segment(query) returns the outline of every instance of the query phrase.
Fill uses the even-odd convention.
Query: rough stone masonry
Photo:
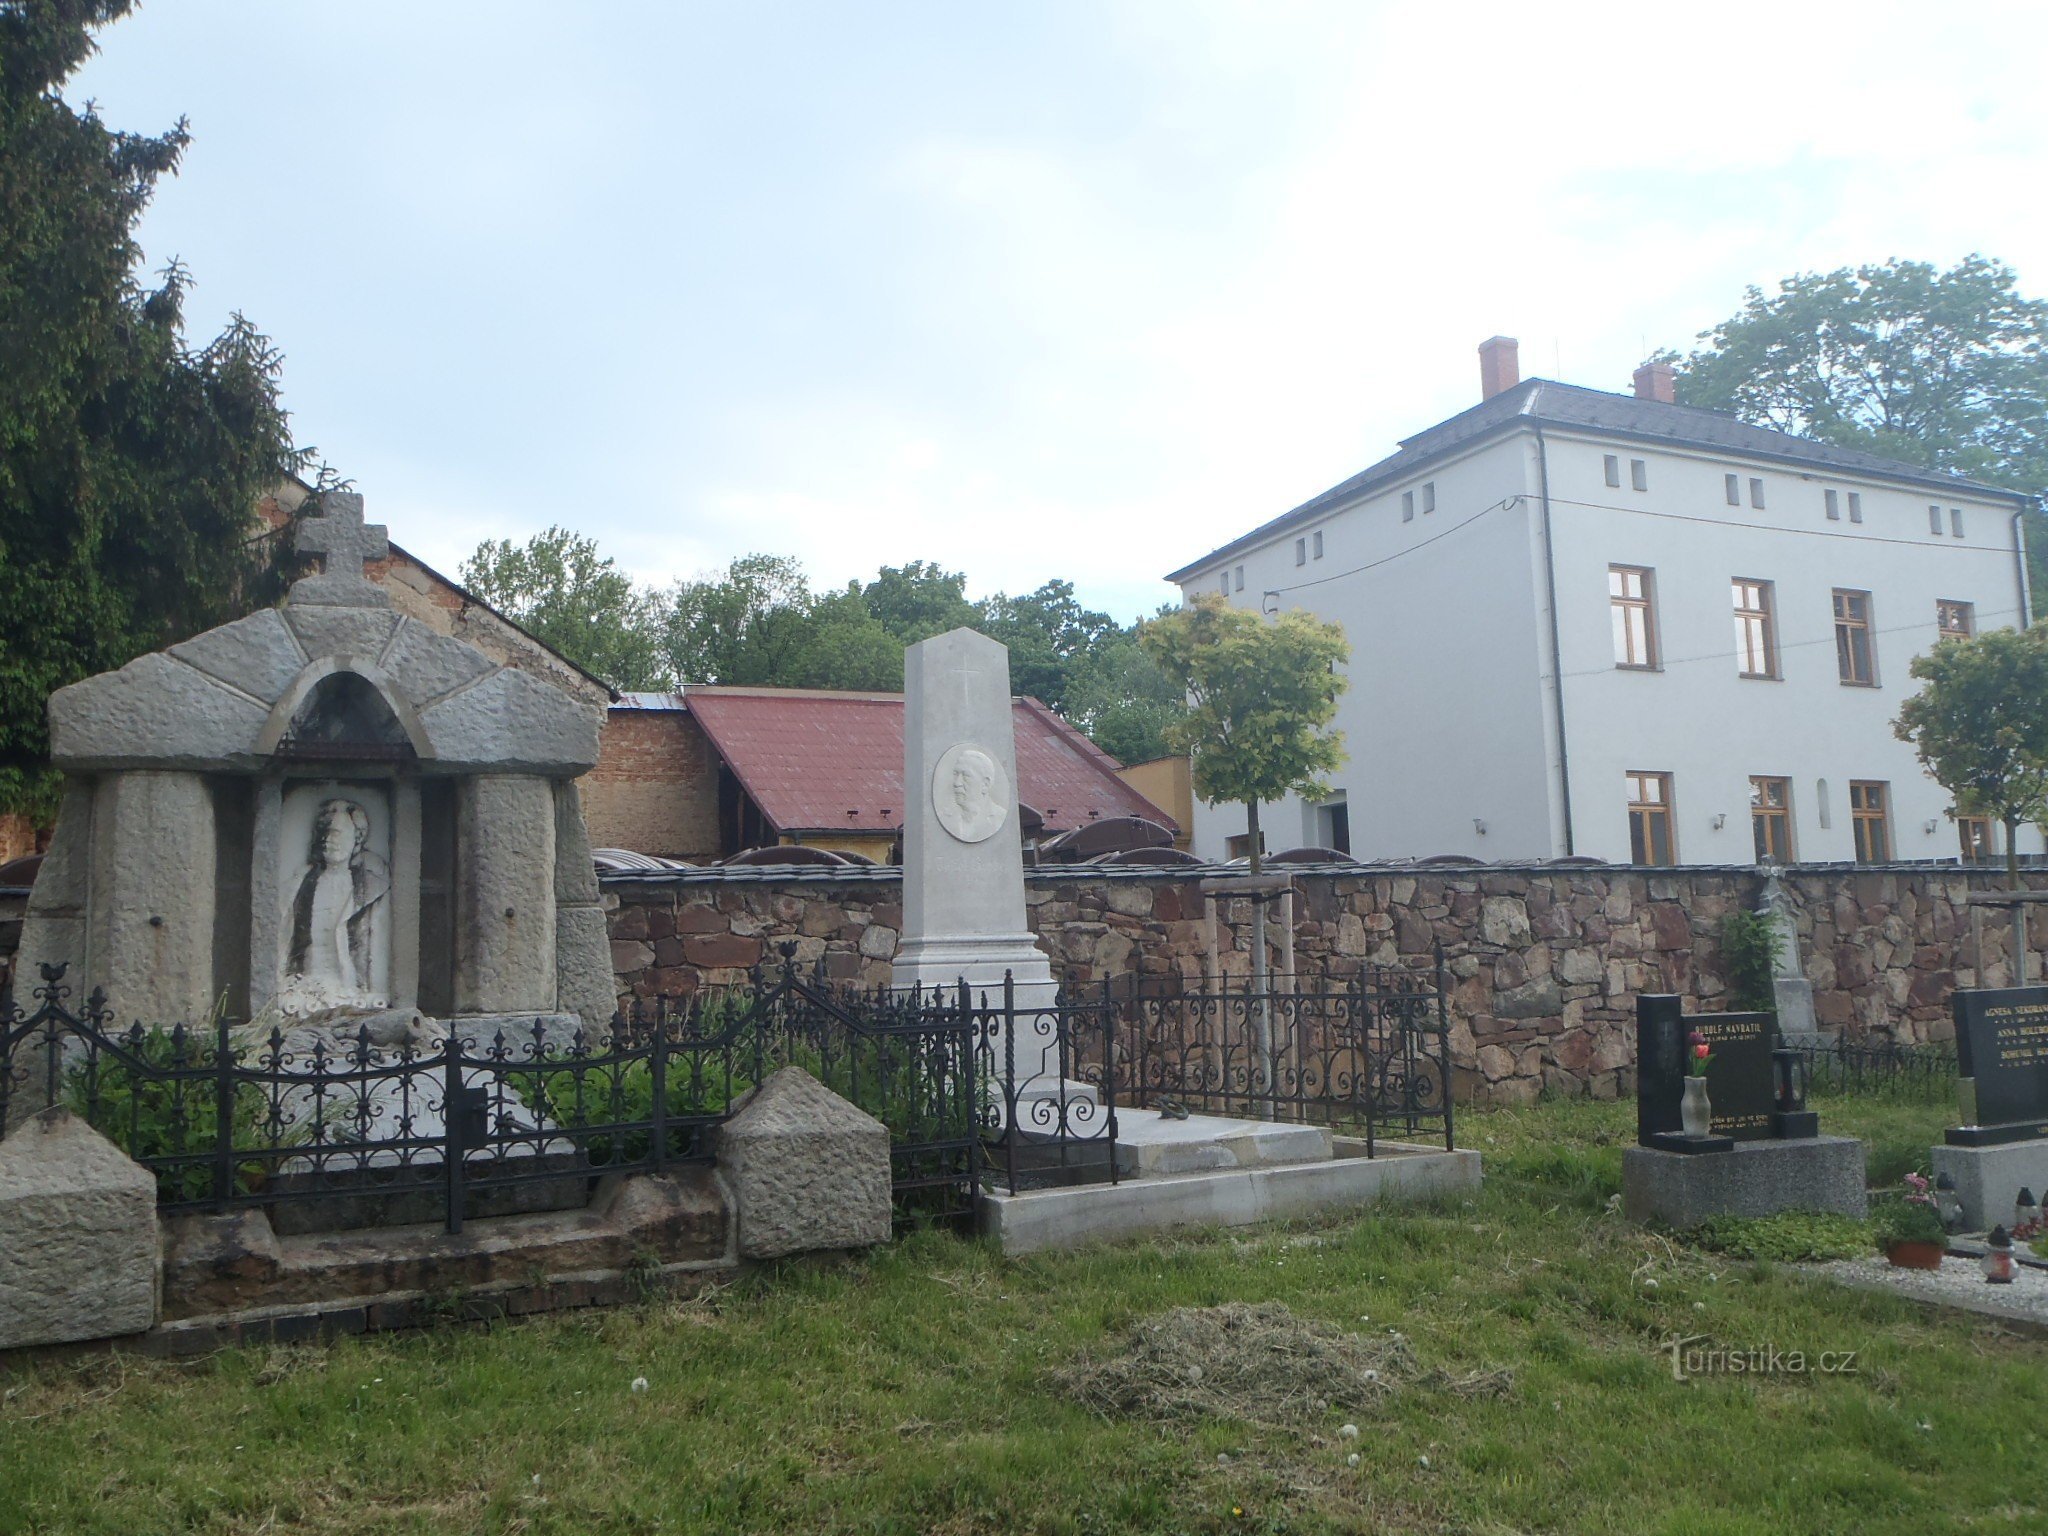
[[[1728,992],[1718,930],[1728,912],[1757,906],[1763,879],[1748,868],[1469,867],[1306,870],[1296,874],[1294,949],[1301,984],[1340,983],[1366,964],[1427,966],[1442,943],[1450,992],[1451,1041],[1461,1094],[1515,1102],[1532,1100],[1544,1088],[1612,1096],[1632,1089],[1634,996],[1642,992],[1677,992],[1691,1009],[1718,1006]],[[618,989],[627,1004],[742,980],[749,965],[777,963],[784,942],[805,968],[822,963],[831,979],[884,985],[902,916],[894,872],[702,871],[604,880]],[[2003,921],[1984,924],[1982,965],[1973,950],[1965,893],[2002,884],[2001,874],[1952,866],[1797,867],[1783,881],[1821,1028],[1850,1039],[1918,1044],[1949,1039],[1948,995],[1956,985],[2001,984],[2010,973],[2010,938]],[[1242,901],[1222,902],[1211,925],[1197,870],[1113,871],[1041,868],[1027,874],[1027,918],[1068,984],[1136,974],[1148,985],[1192,989],[1216,973],[1239,986],[1250,973],[1250,908]],[[2036,912],[2032,947],[2048,949],[2048,913]],[[2026,878],[2048,888],[2048,873]]]

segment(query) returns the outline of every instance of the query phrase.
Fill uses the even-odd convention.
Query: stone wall
[[[1691,1010],[1725,1006],[1727,988],[1717,932],[1729,911],[1756,906],[1762,883],[1752,868],[1447,868],[1298,872],[1292,930],[1295,971],[1303,986],[1356,975],[1363,964],[1426,965],[1442,943],[1450,988],[1453,1051],[1465,1095],[1512,1101],[1533,1099],[1543,1087],[1609,1097],[1632,1088],[1634,1000],[1640,992],[1678,992]],[[738,982],[751,964],[777,962],[780,941],[793,941],[795,960],[840,981],[885,984],[902,919],[895,872],[693,871],[670,876],[613,877],[605,882],[614,965],[625,1000],[685,995],[701,986]],[[1927,866],[1796,868],[1785,875],[1821,1025],[1852,1039],[1924,1043],[1949,1039],[1948,999],[1953,987],[1979,981],[1964,893],[2000,886],[1998,872]],[[1202,882],[1224,870],[1036,870],[1026,877],[1030,921],[1062,978],[1075,983],[1134,973],[1161,987],[1193,989],[1218,973],[1237,985],[1250,973],[1251,909],[1243,897],[1220,899],[1212,915]],[[1999,911],[1983,917],[1984,981],[2003,985],[2011,979],[2009,918]],[[2048,912],[2037,908],[2030,940],[2036,979],[2048,944]],[[1283,965],[1286,949],[1275,924],[1273,963]],[[2048,873],[2031,871],[2029,884],[2048,889]]]

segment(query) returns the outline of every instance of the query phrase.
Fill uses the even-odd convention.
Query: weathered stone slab
[[[597,904],[601,897],[577,786],[574,782],[559,782],[554,786],[556,825],[555,854],[555,891],[558,902],[565,904]]]
[[[158,1238],[155,1178],[83,1121],[59,1106],[31,1117],[0,1143],[0,1349],[121,1336],[150,1329],[156,1319],[158,1292]]]
[[[169,654],[196,667],[220,681],[267,703],[280,697],[308,660],[279,610],[265,609],[169,648]]]
[[[262,704],[226,687],[188,663],[163,653],[150,653],[113,672],[100,674],[56,691],[49,700],[52,763],[69,772],[130,767],[218,767],[250,761],[269,712]]]
[[[473,646],[435,632],[414,619],[403,619],[385,650],[380,665],[388,677],[419,707],[470,683],[492,671],[496,663]]]
[[[1867,1213],[1864,1143],[1853,1138],[1822,1136],[1796,1140],[1739,1141],[1727,1152],[1684,1154],[1638,1146],[1623,1151],[1623,1205],[1628,1218],[1635,1221],[1657,1220],[1677,1229],[1688,1229],[1722,1213],[1753,1218],[1788,1211],[1835,1212],[1860,1219]]]
[[[420,719],[433,745],[436,758],[445,767],[480,766],[499,772],[519,772],[575,776],[596,763],[601,712],[562,689],[514,668],[505,668],[425,708]]]
[[[215,914],[212,899],[217,851],[212,792],[206,780],[197,773],[136,771],[102,777],[93,813],[92,904],[88,923],[86,969],[74,979],[103,986],[118,1016],[152,1024],[205,1023],[216,996],[213,981]]]
[[[377,665],[398,624],[398,616],[389,609],[369,607],[304,606],[295,601],[284,610],[286,618],[311,659],[346,658]]]
[[[892,1231],[889,1131],[881,1123],[831,1091],[799,1067],[785,1067],[768,1078],[717,1133],[716,1158],[736,1201],[740,1255],[760,1260],[806,1251],[866,1247],[888,1241]]]

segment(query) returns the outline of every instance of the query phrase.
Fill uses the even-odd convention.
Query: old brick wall
[[[1634,998],[1642,992],[1677,992],[1696,1010],[1726,1006],[1718,928],[1727,912],[1756,905],[1761,882],[1751,869],[1641,870],[1615,867],[1304,872],[1295,878],[1294,971],[1304,987],[1354,976],[1364,964],[1429,966],[1439,942],[1445,951],[1454,1057],[1463,1094],[1511,1102],[1532,1100],[1543,1088],[1611,1097],[1632,1087]],[[819,874],[699,870],[672,877],[607,879],[615,967],[625,1000],[677,995],[742,979],[748,965],[777,962],[783,940],[806,968],[820,961],[835,980],[883,984],[901,927],[900,891],[893,871]],[[1948,994],[1979,979],[1963,894],[2000,884],[1994,872],[1911,866],[1879,870],[1815,867],[1786,875],[1820,1020],[1850,1038],[1922,1043],[1949,1039]],[[1213,932],[1198,871],[1036,871],[1027,878],[1031,923],[1064,979],[1077,982],[1135,973],[1163,987],[1199,987],[1215,971],[1237,985],[1251,972],[1251,908],[1242,896],[1218,901]],[[1984,980],[2001,985],[2012,977],[2008,920],[2000,913],[1984,919]],[[2035,977],[2048,944],[2048,912],[2038,912],[2030,937]]]
[[[717,820],[717,759],[698,725],[681,710],[613,710],[608,715],[597,764],[579,783],[592,846],[623,848],[646,854],[695,860],[716,859],[721,848]]]

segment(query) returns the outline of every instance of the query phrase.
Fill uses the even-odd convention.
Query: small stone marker
[[[1714,1137],[1740,1141],[1772,1138],[1776,1097],[1772,1053],[1777,1045],[1774,1021],[1768,1013],[1684,1014],[1676,995],[1649,995],[1638,999],[1638,1139],[1641,1146],[1668,1145],[1661,1137],[1677,1137],[1681,1130],[1680,1107],[1691,1033],[1698,1031],[1706,1038],[1712,1058],[1706,1071]]]
[[[60,1106],[29,1117],[0,1143],[0,1349],[122,1336],[147,1331],[156,1321],[158,1294],[158,1233],[155,1179],[101,1134]]]
[[[738,1246],[743,1258],[766,1259],[807,1251],[859,1248],[888,1242],[892,1228],[890,1142],[888,1128],[797,1067],[785,1067],[772,1074],[717,1133],[717,1163],[732,1192],[737,1209]]]
[[[1959,990],[1952,999],[1964,1124],[1946,1131],[1946,1141],[1953,1146],[1985,1146],[2048,1138],[2048,987]]]

